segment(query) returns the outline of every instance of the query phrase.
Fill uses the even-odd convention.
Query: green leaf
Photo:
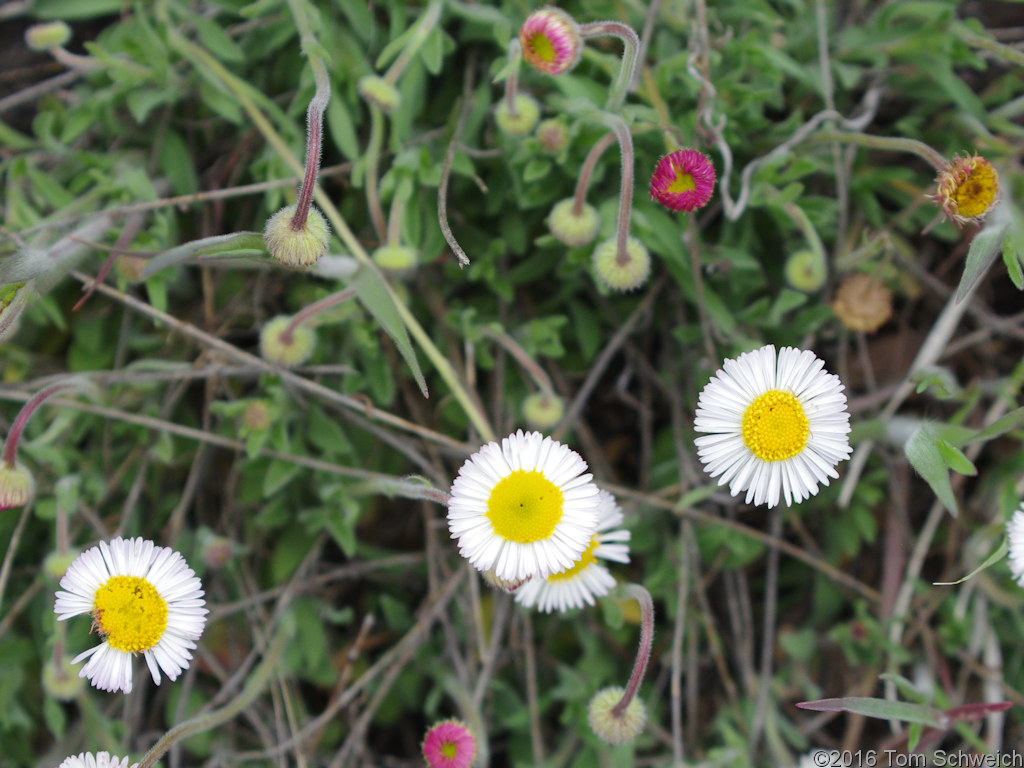
[[[977,233],[971,243],[966,261],[964,272],[956,296],[957,303],[962,301],[967,294],[983,277],[999,255],[1010,224],[1007,216],[997,216],[998,212],[1003,209],[1001,205],[993,214],[991,221],[985,228]]]
[[[979,431],[965,442],[988,441],[1013,429],[1020,425],[1024,420],[1024,407],[1013,410],[1006,414],[987,427]]]
[[[345,157],[351,160],[357,159],[361,153],[355,129],[347,108],[347,102],[336,92],[328,104],[326,112],[326,122],[329,134],[335,144]]]
[[[409,367],[424,397],[429,397],[426,382],[411,344],[404,324],[392,298],[385,285],[381,276],[374,270],[364,266],[360,268],[351,284],[362,303],[393,340],[398,350]]]
[[[953,586],[964,582],[972,578],[977,574],[987,569],[1004,558],[1008,552],[1008,541],[1005,537],[1000,546],[980,565],[968,574],[957,581],[949,582],[934,582],[933,585],[938,586]]]
[[[882,719],[893,719],[913,723],[918,723],[939,729],[945,729],[948,725],[944,712],[934,707],[911,703],[864,697],[844,697],[797,703],[797,707],[814,711],[833,712],[847,712]]]
[[[299,465],[289,462],[277,460],[272,460],[269,465],[268,469],[263,482],[263,492],[264,498],[270,497],[283,487],[298,475],[304,469]]]
[[[975,466],[965,454],[949,442],[941,437],[936,437],[936,446],[947,466],[952,470],[964,475],[973,476],[977,476],[977,470]]]
[[[203,260],[234,258],[257,255],[265,256],[270,263],[276,263],[269,255],[264,244],[262,234],[255,232],[237,232],[194,240],[166,251],[150,261],[141,274],[142,279],[148,278],[166,267],[179,263],[191,258]]]
[[[912,466],[929,484],[940,501],[953,516],[958,516],[958,509],[951,485],[948,466],[937,445],[938,437],[930,427],[922,426],[915,430],[904,446],[905,453]]]

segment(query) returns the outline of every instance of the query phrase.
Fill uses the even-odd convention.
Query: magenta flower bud
[[[524,58],[538,70],[547,74],[556,75],[566,72],[575,67],[580,58],[582,49],[582,38],[579,26],[569,14],[559,8],[547,7],[531,13],[520,29],[519,36]]]
[[[712,196],[716,179],[715,169],[710,160],[701,152],[689,148],[675,151],[663,157],[659,162],[652,176],[650,188],[651,199],[675,211],[691,211],[703,207]]]
[[[429,768],[469,768],[475,759],[477,750],[476,739],[466,724],[458,720],[451,719],[436,723],[427,731],[422,746],[423,755]]]

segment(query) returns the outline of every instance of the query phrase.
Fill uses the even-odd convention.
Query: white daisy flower
[[[515,593],[515,601],[526,607],[536,606],[538,610],[549,613],[555,610],[562,612],[595,604],[595,598],[604,596],[616,585],[616,581],[607,568],[599,562],[597,558],[624,563],[629,562],[629,548],[630,532],[624,529],[612,530],[621,524],[623,519],[622,511],[612,495],[605,490],[599,491],[598,526],[587,547],[572,567],[544,578],[535,578],[522,585]]]
[[[188,665],[195,642],[203,633],[207,612],[200,581],[179,553],[141,538],[119,539],[86,550],[73,561],[59,584],[65,591],[57,591],[54,610],[59,621],[83,614],[92,615],[94,629],[104,638],[104,642],[72,659],[73,664],[90,658],[78,675],[89,679],[93,686],[106,691],[132,691],[132,661],[135,654],[142,652],[155,683],[161,684],[161,669],[173,682]]]
[[[838,377],[823,370],[824,363],[813,352],[786,347],[777,352],[772,344],[725,361],[699,395],[694,425],[696,432],[713,433],[695,439],[698,455],[710,477],[718,477],[720,486],[728,483],[732,496],[746,490],[745,503],[778,505],[781,492],[788,506],[818,493],[818,483],[829,485],[829,478],[839,478],[834,466],[851,455],[848,435],[850,428],[845,393]]]
[[[590,474],[583,474],[588,465],[575,451],[537,432],[524,433],[520,430],[503,440],[500,446],[494,442],[486,444],[462,466],[452,486],[448,510],[448,520],[451,537],[458,540],[460,554],[481,571],[493,570],[495,578],[504,581],[546,576],[570,568],[586,549],[597,526],[597,489]]]
[[[1008,563],[1013,577],[1019,585],[1024,586],[1024,505],[1015,512],[1007,523],[1008,549]]]
[[[62,762],[58,768],[129,768],[128,757],[120,758],[116,756],[111,756],[107,751],[102,751],[97,753],[81,753],[76,756],[69,756]],[[135,768],[139,763],[133,763],[130,768]]]

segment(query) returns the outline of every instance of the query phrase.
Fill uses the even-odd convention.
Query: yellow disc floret
[[[595,534],[588,546],[576,561],[572,567],[548,577],[549,582],[564,580],[575,576],[597,560],[594,553],[600,542]]]
[[[167,626],[168,609],[165,601],[150,582],[143,578],[119,575],[109,578],[96,592],[94,603],[95,624],[105,637],[109,646],[117,650],[135,653],[150,649],[159,642]]]
[[[997,195],[999,188],[998,174],[993,166],[987,161],[982,158],[973,158],[967,177],[955,188],[954,195],[958,212],[961,216],[970,217],[980,216],[989,210]]]
[[[745,444],[756,457],[767,462],[786,460],[800,453],[806,445],[809,435],[809,422],[800,401],[792,394],[778,390],[771,390],[754,399],[744,413],[742,421],[742,433]]]
[[[488,500],[486,517],[491,521],[495,534],[506,540],[524,544],[549,538],[561,518],[563,511],[563,496],[561,490],[537,470],[515,470],[495,485]]]
[[[667,188],[666,192],[673,193],[680,193],[694,190],[696,185],[692,175],[684,171],[678,167],[673,167],[675,174],[675,178]]]

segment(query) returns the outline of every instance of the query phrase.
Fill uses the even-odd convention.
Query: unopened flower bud
[[[791,254],[787,259],[784,270],[786,279],[790,286],[797,290],[807,293],[813,293],[823,288],[827,275],[827,268],[822,254],[810,249],[803,249]]]
[[[569,130],[560,118],[550,118],[540,122],[536,128],[535,135],[542,149],[549,154],[555,155],[562,151],[569,143]]]
[[[45,557],[42,566],[42,571],[45,577],[55,582],[59,582],[61,578],[65,575],[67,569],[80,553],[78,550],[72,549],[65,553],[52,552]]]
[[[42,682],[43,688],[47,695],[60,701],[70,701],[76,699],[84,690],[86,683],[85,678],[79,676],[79,666],[71,664],[70,656],[62,656],[58,664],[51,653],[43,666],[42,675]]]
[[[260,334],[260,351],[263,358],[272,364],[288,367],[301,365],[311,357],[315,348],[316,338],[314,330],[301,324],[286,337],[285,333],[291,321],[290,316],[278,316],[264,324]]]
[[[63,47],[71,39],[72,33],[71,29],[65,21],[58,20],[31,25],[25,32],[25,41],[28,49],[38,52],[44,52],[53,47]]]
[[[505,135],[512,137],[521,137],[530,133],[536,125],[539,119],[540,109],[538,103],[531,97],[525,94],[519,93],[514,96],[514,112],[509,110],[507,100],[502,98],[495,110],[495,120],[498,127]]]
[[[33,498],[35,486],[33,478],[26,468],[18,462],[12,465],[0,460],[0,511],[21,507],[28,503]]]
[[[628,237],[625,258],[620,261],[617,246],[616,238],[610,238],[599,245],[593,255],[593,268],[598,282],[615,291],[627,292],[636,289],[645,282],[650,273],[651,261],[648,251],[636,238]]]
[[[592,242],[598,231],[600,220],[596,209],[586,203],[582,206],[578,215],[574,214],[574,201],[572,197],[561,201],[554,206],[548,218],[548,225],[552,235],[562,243],[571,247],[581,246]]]
[[[251,432],[260,432],[267,429],[270,425],[270,410],[266,401],[260,400],[253,400],[248,403],[245,408],[242,415],[242,421],[245,428]]]
[[[547,74],[556,75],[564,73],[575,67],[580,58],[583,45],[582,35],[579,25],[567,12],[555,7],[546,7],[531,13],[520,28],[519,37],[524,59],[537,69]]]
[[[374,75],[368,75],[360,79],[357,86],[360,94],[365,100],[376,105],[385,113],[390,113],[399,106],[401,99],[399,91],[384,78]]]
[[[268,219],[264,232],[264,242],[271,255],[282,265],[294,267],[314,265],[326,251],[329,240],[329,229],[326,219],[315,207],[310,207],[305,224],[296,230],[291,223],[298,206],[294,204],[283,208]]]
[[[565,409],[564,401],[556,395],[542,392],[537,392],[524,399],[522,406],[523,415],[525,420],[532,428],[542,431],[546,431],[558,424],[564,415]]]
[[[232,543],[228,538],[208,532],[206,536],[201,538],[201,557],[206,566],[215,570],[222,568],[230,561],[234,553],[234,548]]]
[[[878,330],[892,315],[892,293],[878,276],[861,273],[854,273],[846,276],[837,290],[835,299],[831,305],[833,310],[844,326],[851,330],[871,332]]]
[[[401,272],[411,269],[416,266],[418,259],[417,253],[413,248],[397,245],[385,245],[376,249],[372,255],[374,262],[383,269],[394,272]]]
[[[646,708],[637,697],[632,698],[621,716],[616,716],[612,711],[622,698],[625,689],[618,687],[608,687],[598,692],[591,700],[588,709],[588,722],[592,730],[600,739],[610,744],[622,744],[633,740],[642,731],[646,721]]]

